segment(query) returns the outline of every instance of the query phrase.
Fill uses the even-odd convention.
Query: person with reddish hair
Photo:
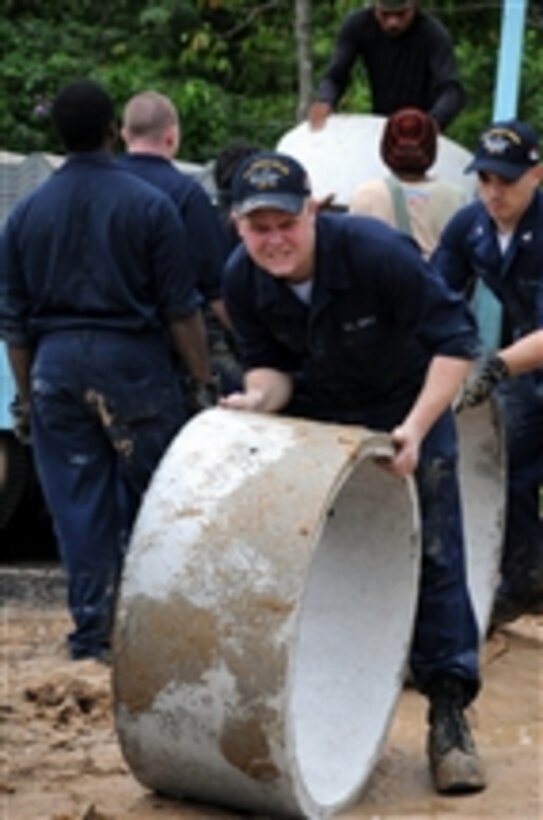
[[[366,215],[380,219],[412,236],[417,242],[424,256],[428,258],[436,247],[444,227],[457,210],[468,202],[468,196],[465,191],[451,183],[428,173],[436,160],[438,148],[438,129],[432,117],[417,108],[405,108],[390,116],[385,123],[380,144],[380,154],[383,161],[391,172],[388,176],[363,182],[355,191],[349,205],[350,213]]]

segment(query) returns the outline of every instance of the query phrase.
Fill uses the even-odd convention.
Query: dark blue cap
[[[537,133],[530,125],[521,121],[513,119],[494,123],[481,134],[473,159],[465,169],[465,173],[482,171],[498,175],[513,182],[527,171],[540,163],[539,140]]]
[[[299,213],[303,208],[305,200],[311,193],[307,172],[295,159],[287,155],[273,151],[262,151],[252,156],[242,164],[236,173],[232,183],[232,208],[234,213],[241,216],[260,209],[275,209],[295,214]]]

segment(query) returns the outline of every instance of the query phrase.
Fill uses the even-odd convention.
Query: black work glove
[[[189,416],[192,416],[204,410],[215,406],[218,402],[220,394],[220,384],[218,376],[214,374],[209,382],[199,382],[192,378],[187,378],[187,407]]]
[[[30,444],[31,435],[30,418],[30,407],[28,403],[23,403],[18,395],[16,396],[10,405],[9,409],[14,421],[13,431],[16,438],[21,444],[26,445]]]
[[[465,407],[475,407],[487,399],[499,383],[508,378],[510,374],[506,364],[497,354],[491,354],[480,359],[466,379],[457,409],[457,412]]]

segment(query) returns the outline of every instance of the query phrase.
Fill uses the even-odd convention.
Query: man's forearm
[[[213,312],[216,317],[224,328],[232,332],[232,324],[225,304],[223,299],[217,299],[212,301],[211,301],[210,305]]]
[[[441,356],[437,356],[432,361],[428,369],[425,381],[416,401],[403,424],[414,428],[417,432],[418,436],[421,442],[433,425],[442,414],[454,401],[472,364],[470,360]]]
[[[508,347],[498,351],[498,355],[504,362],[510,375],[514,376],[540,368],[543,368],[543,330],[538,330],[520,339],[516,342]]]
[[[397,476],[403,478],[414,473],[418,464],[422,442],[433,425],[452,403],[472,363],[468,360],[438,356],[432,360],[428,369],[425,381],[411,410],[401,424],[392,430],[391,435],[395,450],[395,454],[386,468]]]
[[[457,116],[465,105],[465,93],[460,83],[452,82],[444,88],[436,101],[428,113],[437,123],[442,133],[447,127]]]
[[[212,377],[206,329],[201,312],[198,310],[187,317],[170,321],[168,326],[174,348],[177,354],[183,361],[191,377],[198,382],[205,383],[209,382]]]
[[[289,374],[270,368],[256,368],[247,372],[244,379],[244,390],[232,393],[222,398],[220,404],[224,407],[232,409],[269,413],[276,412],[284,408],[292,396],[293,388],[292,378]]]
[[[246,392],[250,393],[256,391],[261,392],[261,401],[258,409],[264,412],[275,412],[281,409],[287,404],[291,397],[292,393],[292,380],[290,376],[284,372],[268,368],[260,368],[249,371],[245,376],[244,382]]]
[[[20,347],[12,345],[8,345],[7,349],[10,366],[16,386],[19,399],[21,403],[25,405],[30,402],[30,379],[31,353],[28,347]]]

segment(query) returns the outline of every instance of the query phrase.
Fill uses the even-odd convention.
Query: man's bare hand
[[[13,432],[16,439],[23,445],[29,445],[31,440],[30,403],[22,400],[17,395],[10,405],[10,410],[13,420]]]
[[[308,111],[308,119],[311,130],[319,130],[323,128],[328,118],[332,111],[332,107],[327,102],[315,102],[310,107]]]
[[[331,193],[321,198],[316,200],[316,206],[318,211],[334,210],[333,209],[334,202],[336,195],[335,193]]]
[[[252,389],[244,392],[236,392],[232,393],[227,396],[220,398],[219,402],[219,406],[231,409],[259,412],[262,408],[263,396],[263,391]]]
[[[411,428],[406,425],[400,425],[393,430],[391,434],[391,439],[395,450],[394,454],[388,463],[388,470],[393,474],[400,478],[405,478],[414,473],[418,464],[421,440],[420,436]]]

